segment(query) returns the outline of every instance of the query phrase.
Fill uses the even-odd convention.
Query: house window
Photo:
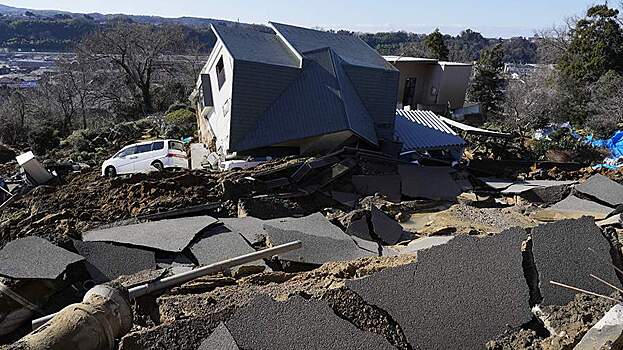
[[[223,57],[221,57],[217,64],[216,69],[217,76],[219,87],[220,90],[222,88],[224,84],[226,79],[224,66]]]
[[[414,104],[416,84],[416,78],[407,78],[405,84],[405,85],[402,102],[403,106],[411,106]]]
[[[201,74],[201,81],[202,81],[201,85],[200,94],[201,102],[203,103],[203,107],[210,107],[214,106],[213,101],[212,91],[210,78],[209,74]]]

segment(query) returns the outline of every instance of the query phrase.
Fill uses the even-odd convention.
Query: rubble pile
[[[23,262],[0,267],[1,285],[27,299],[32,311],[11,299],[0,299],[12,313],[0,313],[0,322],[14,318],[12,333],[3,342],[10,343],[28,331],[23,321],[60,310],[63,305],[79,301],[91,285],[116,280],[130,288],[293,241],[301,241],[303,248],[254,261],[138,298],[133,305],[133,329],[119,341],[118,349],[179,348],[261,348],[297,348],[310,335],[304,324],[316,324],[317,341],[306,348],[387,348],[410,349],[482,348],[559,349],[578,342],[613,304],[598,297],[588,298],[550,284],[553,280],[608,296],[614,290],[590,278],[594,273],[618,288],[622,286],[614,266],[623,267],[618,232],[622,227],[619,205],[621,185],[598,175],[586,180],[557,181],[477,178],[468,172],[445,168],[421,167],[389,161],[376,152],[346,149],[321,158],[285,158],[253,169],[219,173],[203,171],[166,171],[104,179],[91,169],[73,173],[17,197],[0,211],[0,259]],[[266,327],[248,326],[260,311]],[[423,189],[427,175],[435,177],[436,186]],[[569,210],[569,201],[579,201],[585,205]],[[18,260],[13,245],[25,245]],[[45,260],[44,269],[26,267]],[[55,249],[34,248],[38,246],[49,245]],[[592,208],[602,208],[599,216]]]

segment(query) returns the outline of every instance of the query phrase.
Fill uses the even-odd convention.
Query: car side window
[[[136,148],[136,153],[143,153],[150,152],[152,149],[152,144],[147,144],[143,145],[138,145]]]
[[[136,147],[131,147],[125,150],[120,153],[119,152],[118,158],[122,158],[127,156],[135,154],[136,150]]]
[[[160,142],[154,142],[152,145],[151,151],[155,151],[164,149],[164,142],[162,141],[158,141]]]

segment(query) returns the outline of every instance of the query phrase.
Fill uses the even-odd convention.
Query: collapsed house
[[[453,110],[464,107],[465,98],[472,72],[472,64],[439,61],[434,59],[398,56],[384,56],[384,58],[400,71],[399,91],[397,97],[397,105],[407,108],[433,111],[437,113],[445,113],[448,109]]]
[[[331,150],[343,145],[352,144],[379,146],[381,142],[392,141],[394,129],[395,105],[399,72],[358,37],[324,32],[271,22],[272,33],[237,27],[211,26],[217,41],[201,74],[191,99],[197,106],[200,141],[208,144],[211,151],[218,153],[221,158],[232,158],[238,156],[301,154]]]

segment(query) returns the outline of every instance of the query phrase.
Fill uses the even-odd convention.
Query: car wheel
[[[162,171],[164,170],[164,166],[161,161],[156,161],[152,163],[152,166],[157,169],[156,170],[161,172]]]
[[[117,172],[115,168],[116,167],[110,166],[105,169],[105,174],[106,176],[111,178],[116,176],[117,174]]]

